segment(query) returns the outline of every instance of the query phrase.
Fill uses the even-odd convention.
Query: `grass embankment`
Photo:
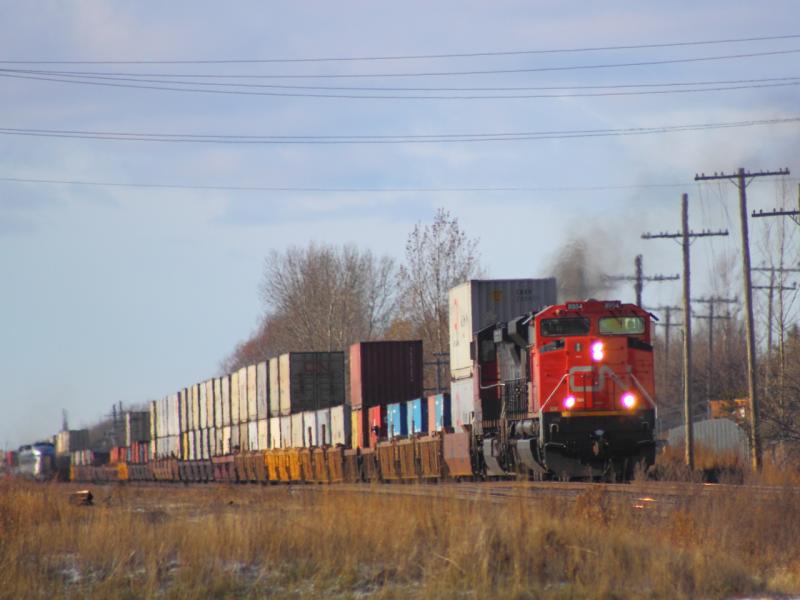
[[[575,500],[556,499],[495,502],[356,493],[318,488],[197,486],[193,487],[94,487],[96,506],[72,507],[66,499],[71,486],[0,482],[0,598],[259,598],[266,597],[489,598],[719,598],[762,593],[800,593],[800,504],[788,487],[767,503],[745,485],[728,495],[711,498],[690,495],[664,509],[638,510],[591,486]]]

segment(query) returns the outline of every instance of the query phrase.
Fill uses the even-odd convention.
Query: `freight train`
[[[451,393],[423,396],[422,342],[360,342],[344,352],[290,353],[184,389],[150,404],[149,437],[111,451],[109,460],[86,450],[73,452],[71,478],[78,481],[285,482],[341,482],[523,477],[535,479],[603,478],[621,480],[631,477],[637,465],[647,468],[654,463],[656,414],[650,313],[631,303],[591,300],[555,303],[555,280],[471,281],[450,292]]]

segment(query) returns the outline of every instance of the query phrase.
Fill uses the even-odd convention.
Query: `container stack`
[[[79,430],[63,430],[57,433],[55,437],[55,451],[57,456],[61,456],[68,455],[73,452],[89,449],[89,433],[88,429],[81,429]]]
[[[498,388],[481,389],[487,387],[475,367],[476,354],[482,352],[483,348],[471,349],[476,333],[488,327],[524,314],[538,311],[557,302],[556,280],[552,278],[542,279],[471,280],[453,288],[449,291],[450,355],[452,424],[456,432],[462,431],[483,419],[483,405],[497,405]],[[490,358],[481,356],[481,363],[492,362]],[[486,351],[494,352],[494,346],[488,343]]]

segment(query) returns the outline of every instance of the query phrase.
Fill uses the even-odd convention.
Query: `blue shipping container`
[[[388,435],[389,439],[396,437],[404,436],[408,435],[407,407],[405,402],[387,405],[387,413]]]
[[[428,397],[429,423],[429,432],[442,431],[446,428],[452,428],[450,394],[436,394]]]
[[[407,430],[409,434],[427,433],[428,429],[428,409],[427,398],[422,398],[411,400],[406,403],[407,407]]]

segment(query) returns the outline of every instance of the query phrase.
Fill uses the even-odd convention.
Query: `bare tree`
[[[400,269],[399,287],[403,290],[403,318],[415,327],[418,335],[422,338],[429,362],[433,352],[442,353],[449,349],[449,330],[448,326],[449,290],[456,285],[479,275],[479,256],[477,250],[478,240],[469,238],[459,224],[457,218],[441,207],[436,213],[430,225],[417,224],[408,236],[406,247],[406,263]],[[407,330],[408,328],[395,323],[395,330]]]
[[[221,365],[226,371],[289,351],[312,350],[323,351],[344,349],[353,342],[381,337],[389,325],[396,306],[396,269],[394,260],[387,256],[377,257],[370,251],[362,251],[351,245],[340,247],[312,243],[306,247],[292,247],[282,252],[274,251],[266,258],[261,290],[266,312],[256,332],[247,340],[241,343]]]

